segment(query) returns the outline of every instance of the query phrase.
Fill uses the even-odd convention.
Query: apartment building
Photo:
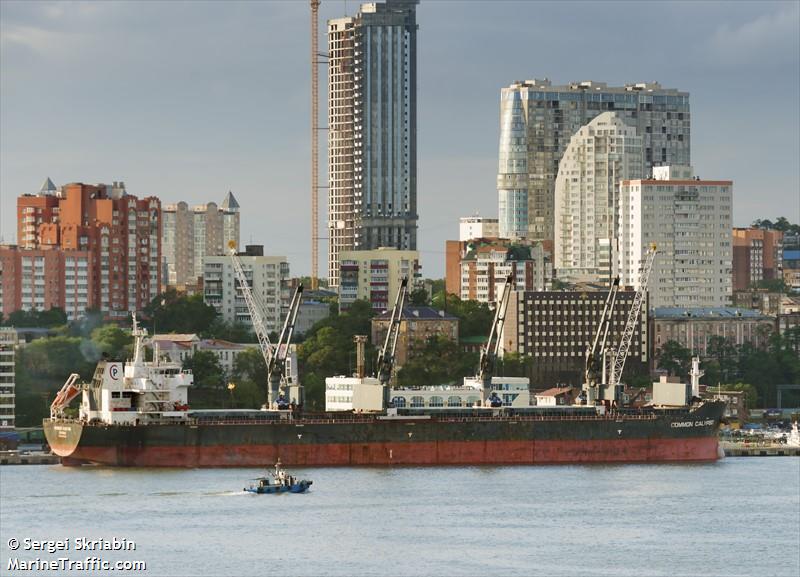
[[[21,278],[12,282],[21,291],[15,294],[14,305],[24,309],[42,306],[46,308],[62,302],[73,317],[83,314],[83,305],[97,307],[109,318],[125,318],[132,312],[143,310],[159,292],[161,273],[161,206],[158,198],[152,197],[141,199],[127,193],[124,182],[115,182],[111,185],[74,183],[56,188],[48,178],[38,193],[19,196],[17,204]],[[41,275],[49,262],[63,264],[63,284],[48,285]],[[30,286],[35,292],[30,298],[23,295],[26,269],[33,275]],[[27,250],[52,250],[64,252],[61,256],[39,253],[27,254]],[[36,281],[45,285],[41,293],[53,293],[40,297]],[[71,290],[70,295],[58,294],[57,290]]]
[[[285,256],[263,256],[263,246],[247,246],[245,251],[238,254],[245,277],[255,298],[262,306],[262,315],[267,331],[280,331],[288,304],[283,297],[283,288],[289,278],[289,264]],[[203,286],[204,302],[214,307],[219,315],[228,323],[239,323],[252,328],[252,319],[234,270],[231,256],[206,256],[204,263]]]
[[[372,250],[382,247],[394,247],[400,250],[417,250],[417,121],[416,6],[419,0],[387,0],[382,3],[364,3],[356,15],[328,21],[328,117],[329,121],[328,142],[329,194],[328,213],[329,248],[329,285],[333,288],[339,285],[341,251]]]
[[[525,237],[536,240],[555,240],[555,184],[560,162],[573,134],[601,113],[614,112],[642,138],[641,175],[648,176],[653,166],[664,164],[690,165],[691,116],[688,92],[665,88],[656,82],[631,84],[615,87],[596,81],[574,82],[564,85],[553,85],[548,78],[514,82],[501,90],[500,109],[499,165],[497,181],[500,233],[504,237]]]
[[[694,176],[693,169],[688,166],[664,166],[653,168],[653,179],[624,180],[620,185],[619,246],[617,265],[622,284],[638,288],[641,261],[652,244],[656,245],[658,251],[649,280],[650,304],[654,307],[722,307],[730,305],[732,296],[731,283],[732,256],[731,235],[733,182],[729,180],[704,180]]]
[[[203,276],[205,256],[218,256],[227,254],[230,241],[239,247],[240,231],[240,206],[233,194],[229,191],[220,206],[213,202],[191,207],[185,202],[163,206],[162,248],[164,269],[164,281],[167,286],[181,288],[192,287]]]
[[[347,310],[355,300],[365,300],[371,303],[372,308],[378,311],[382,311],[392,307],[403,278],[408,278],[409,283],[408,290],[413,290],[421,277],[421,270],[418,252],[400,250],[393,248],[384,247],[375,250],[365,251],[343,251],[340,256],[340,283],[338,289],[340,310]]]

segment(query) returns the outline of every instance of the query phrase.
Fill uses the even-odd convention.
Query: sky
[[[17,195],[37,192],[47,176],[57,184],[125,181],[129,194],[158,196],[164,202],[219,203],[231,189],[241,205],[241,243],[264,244],[266,254],[288,256],[293,276],[310,274],[310,68],[309,9],[307,0],[229,2],[1,2],[0,7],[0,240],[15,241]],[[800,2],[491,1],[422,0],[418,8],[418,181],[419,243],[424,277],[444,277],[444,240],[458,238],[458,217],[472,215],[497,216],[496,180],[500,89],[516,80],[547,77],[555,84],[592,79],[613,85],[649,81],[690,92],[692,119],[692,163],[701,178],[734,180],[734,225],[744,226],[756,219],[783,216],[800,223]],[[323,0],[320,12],[320,49],[325,50],[325,20],[355,13],[358,3]],[[321,126],[325,126],[326,71],[321,65]],[[326,234],[326,190],[321,190],[320,237]],[[320,244],[320,276],[326,276],[327,243]],[[325,184],[325,135],[321,139],[321,184]]]

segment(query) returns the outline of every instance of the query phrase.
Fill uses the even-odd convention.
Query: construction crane
[[[649,278],[657,251],[656,245],[652,244],[643,259],[639,271],[638,288],[634,297],[620,343],[615,355],[612,360],[609,382],[609,386],[615,386],[619,384],[635,329],[640,322],[640,313],[647,291]]]
[[[377,376],[379,383],[385,387],[384,396],[388,398],[389,390],[389,383],[391,379],[394,363],[397,342],[399,335],[399,326],[401,322],[403,309],[408,285],[408,278],[404,276],[398,289],[389,325],[384,343],[378,355],[377,362]]]
[[[496,304],[495,313],[488,340],[481,351],[479,370],[477,377],[482,386],[482,394],[484,403],[488,398],[489,393],[492,389],[491,381],[494,371],[496,360],[499,354],[502,341],[502,333],[506,314],[511,292],[514,284],[513,273],[509,273],[506,278],[501,295]]]
[[[319,211],[319,171],[318,167],[319,133],[319,77],[318,70],[319,58],[318,39],[319,35],[318,28],[318,15],[320,0],[310,0],[311,16],[310,24],[311,46],[311,169],[311,231],[312,253],[311,290],[318,290]]]
[[[616,277],[613,281],[606,298],[603,310],[591,348],[587,350],[584,383],[590,387],[594,387],[605,378],[606,354],[607,349],[606,346],[608,334],[619,288],[619,277]]]
[[[236,245],[235,241],[230,241],[228,246],[234,271],[249,312],[254,330],[258,339],[261,352],[267,367],[269,382],[267,408],[277,405],[281,408],[288,408],[288,403],[280,395],[281,385],[285,378],[285,363],[288,350],[288,345],[291,339],[303,289],[303,285],[299,284],[294,293],[285,322],[276,347],[271,343],[262,314],[264,307],[259,298],[251,289],[246,277],[240,260],[236,251]]]

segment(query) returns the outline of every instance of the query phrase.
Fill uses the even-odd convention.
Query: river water
[[[27,571],[8,562],[67,559],[78,562],[93,556],[109,561],[145,561],[146,572],[114,571],[116,575],[176,576],[263,575],[706,575],[800,576],[800,459],[791,457],[761,458],[728,458],[713,464],[520,467],[298,469],[289,472],[315,481],[310,493],[302,495],[252,495],[240,489],[261,471],[237,469],[159,470],[47,466],[2,466],[0,475],[0,575],[101,575],[103,571]],[[80,538],[135,542],[135,551],[75,551]],[[70,550],[53,552],[25,550],[25,540],[69,540]],[[19,550],[9,550],[9,539],[19,540]]]

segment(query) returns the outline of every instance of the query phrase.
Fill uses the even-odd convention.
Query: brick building
[[[457,295],[463,300],[476,300],[482,302],[494,302],[503,283],[508,274],[513,273],[515,280],[515,286],[521,290],[543,290],[548,287],[552,276],[552,266],[550,256],[541,243],[532,244],[528,243],[523,244],[505,239],[489,238],[482,238],[463,241],[446,241],[446,289],[448,293]]]
[[[143,309],[159,292],[161,276],[161,206],[158,198],[152,197],[141,199],[126,193],[124,182],[115,182],[111,185],[72,183],[57,189],[48,178],[39,193],[19,196],[17,201],[20,268],[7,275],[4,262],[4,311],[54,306],[58,303],[73,303],[73,316],[83,314],[76,307],[85,305],[99,308],[108,318],[124,318],[131,312]],[[39,284],[45,297],[24,301],[26,264],[29,259],[34,288]],[[12,285],[21,289],[12,296],[5,295],[5,288]],[[52,272],[45,272],[49,262],[58,268],[54,278]],[[29,250],[55,251],[61,254],[28,253]],[[64,269],[63,284],[59,285],[61,265]],[[72,293],[70,286],[76,287]]]
[[[752,284],[762,281],[782,278],[783,240],[783,232],[779,231],[753,228],[733,228],[733,291],[748,290]]]
[[[416,348],[424,345],[425,341],[432,337],[439,337],[458,343],[459,319],[445,312],[426,306],[405,306],[402,311],[395,360],[396,365],[395,369],[399,369],[413,355]],[[371,322],[372,332],[372,343],[377,348],[381,347],[385,338],[391,319],[392,310],[388,310],[373,318]]]

